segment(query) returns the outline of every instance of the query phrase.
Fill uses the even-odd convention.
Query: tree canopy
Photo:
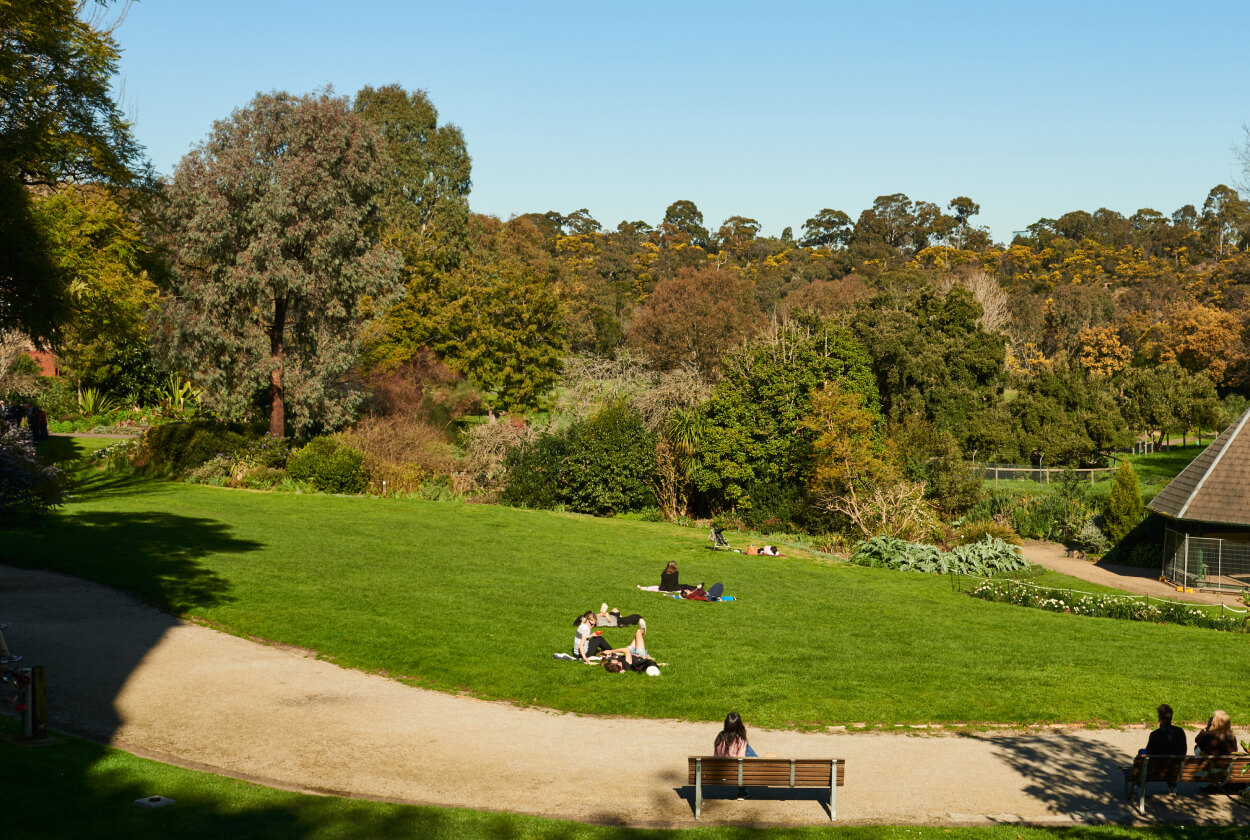
[[[182,160],[168,186],[164,220],[174,265],[173,288],[163,301],[158,337],[171,359],[204,389],[208,403],[225,418],[247,417],[258,398],[268,409],[271,434],[286,434],[286,407],[291,407],[295,431],[346,422],[356,397],[343,378],[356,361],[363,299],[383,303],[397,290],[399,261],[394,252],[380,245],[379,209],[387,174],[375,133],[351,109],[348,101],[325,92],[311,95],[263,94],[216,125],[206,140]]]
[[[0,331],[19,330],[41,345],[53,340],[57,328],[70,314],[66,278],[48,252],[49,245],[32,216],[31,187],[49,191],[64,183],[99,182],[130,187],[142,181],[145,170],[142,153],[110,90],[111,78],[117,70],[120,52],[110,32],[100,22],[80,16],[91,9],[101,10],[107,3],[86,4],[68,0],[8,0],[0,5]]]

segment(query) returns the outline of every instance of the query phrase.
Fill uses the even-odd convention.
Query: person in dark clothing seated
[[[683,592],[697,588],[691,585],[684,585],[679,582],[679,574],[677,565],[675,561],[669,561],[665,569],[662,573],[661,580],[659,587],[660,591],[671,592]]]
[[[1139,754],[1155,756],[1183,756],[1187,754],[1187,736],[1182,728],[1172,725],[1173,709],[1166,703],[1158,706],[1157,711],[1159,727],[1150,734],[1146,748],[1140,751]]]

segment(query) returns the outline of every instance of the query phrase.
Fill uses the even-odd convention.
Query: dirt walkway
[[[1202,592],[1178,592],[1175,586],[1159,581],[1159,570],[1108,564],[1065,556],[1065,548],[1061,544],[1037,541],[1026,541],[1023,546],[1025,557],[1030,561],[1055,571],[1095,583],[1124,590],[1132,593],[1172,600],[1208,604],[1224,604],[1244,611],[1247,607],[1237,595]]]
[[[606,719],[529,709],[409,688],[381,677],[345,670],[296,651],[258,644],[172,619],[112,590],[65,576],[0,567],[0,618],[13,622],[8,642],[26,661],[47,666],[52,726],[88,735],[142,755],[289,788],[388,798],[408,802],[512,811],[593,822],[667,826],[693,826],[692,792],[686,784],[685,756],[708,753],[718,726],[662,720]],[[1019,821],[1056,824],[1132,820],[1115,764],[1145,742],[1144,730],[1092,731],[1074,729],[984,734],[846,733],[811,734],[752,730],[754,745],[781,756],[835,756],[847,759],[846,785],[838,794],[839,823],[950,824]],[[820,824],[829,821],[817,790],[790,795],[764,791],[745,802],[717,798],[705,802],[705,823]],[[1250,812],[1222,796],[1160,796],[1152,798],[1152,819],[1247,824]]]

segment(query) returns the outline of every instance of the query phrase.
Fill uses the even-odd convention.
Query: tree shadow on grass
[[[218,605],[230,601],[229,582],[200,562],[200,558],[216,554],[235,554],[259,550],[264,544],[251,540],[238,539],[229,533],[229,526],[220,521],[152,511],[128,513],[88,512],[62,517],[50,526],[2,532],[6,548],[0,555],[3,562],[25,568],[51,570],[113,586],[133,593],[160,610],[179,616],[194,608]]]
[[[1120,764],[1130,764],[1135,756],[1117,753],[1105,743],[1074,734],[1056,733],[991,736],[995,751],[1021,777],[1029,780],[1023,790],[1029,796],[1045,804],[1057,815],[1080,815],[1081,819],[1113,822],[1246,824],[1250,811],[1234,804],[1226,795],[1200,795],[1201,784],[1179,784],[1176,793],[1169,793],[1167,785],[1151,783],[1148,787],[1145,816],[1139,815],[1127,800]]]
[[[440,840],[465,837],[516,838],[562,838],[583,833],[577,825],[508,814],[492,814],[304,794],[263,788],[246,782],[197,771],[166,768],[154,762],[122,755],[98,744],[68,738],[53,746],[39,749],[23,748],[0,742],[0,787],[11,795],[23,790],[20,808],[8,811],[2,835],[8,840],[43,840],[89,836],[133,838],[206,837],[239,840],[283,840],[312,837],[372,840],[376,838],[418,838]],[[155,794],[176,800],[173,806],[143,809],[132,804]],[[14,732],[15,725],[0,721],[0,731]]]

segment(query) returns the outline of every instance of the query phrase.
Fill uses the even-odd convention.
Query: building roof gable
[[[1250,409],[1248,409],[1161,491],[1147,506],[1150,511],[1178,520],[1250,526]]]

